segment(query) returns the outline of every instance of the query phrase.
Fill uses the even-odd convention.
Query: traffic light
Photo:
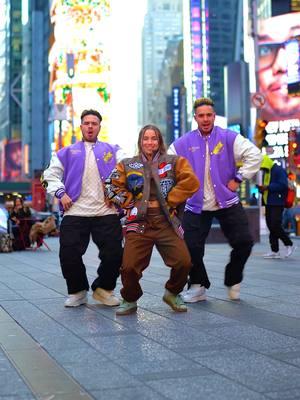
[[[68,53],[67,52],[66,57],[67,73],[69,77],[69,78],[73,78],[75,73],[74,68],[74,54],[70,53]]]
[[[254,139],[255,139],[255,142],[258,147],[261,148],[268,145],[268,144],[265,139],[267,133],[265,129],[268,123],[268,121],[260,119],[257,119],[256,123]]]

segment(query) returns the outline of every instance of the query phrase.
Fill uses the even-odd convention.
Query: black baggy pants
[[[224,284],[227,286],[232,286],[241,282],[243,278],[243,272],[246,261],[250,255],[253,244],[253,240],[249,230],[248,219],[244,209],[239,202],[229,208],[212,211],[202,211],[200,215],[188,211],[184,213],[183,221],[184,237],[191,255],[193,265],[190,274],[189,284],[200,284],[206,288],[210,288],[210,282],[206,270],[203,259],[205,251],[205,242],[211,228],[213,218],[216,218],[219,222],[222,230],[229,243],[232,248],[230,259],[225,268],[225,273]]]
[[[279,252],[279,238],[283,242],[285,246],[292,246],[293,243],[284,230],[282,226],[282,218],[284,207],[282,206],[274,206],[268,205],[265,207],[266,215],[266,223],[268,228],[270,232],[269,237],[269,241],[271,248],[272,252]]]
[[[99,249],[99,254],[100,264],[97,271],[98,276],[91,285],[93,291],[98,287],[100,287],[106,290],[113,290],[115,287],[122,261],[122,231],[120,221],[117,215],[106,215],[108,216],[96,217],[65,216],[62,221],[60,228],[60,250],[59,254],[62,272],[67,284],[68,292],[70,294],[83,290],[89,290],[89,285],[85,266],[82,258],[86,251],[90,240],[90,236]]]

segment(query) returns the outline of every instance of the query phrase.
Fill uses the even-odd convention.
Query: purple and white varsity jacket
[[[85,158],[85,148],[83,140],[61,149],[53,156],[49,167],[43,172],[43,183],[46,188],[48,193],[54,195],[60,199],[66,192],[73,202],[74,202],[78,199],[81,193],[83,172],[84,172]],[[117,158],[117,153],[120,149],[119,145],[114,145],[104,142],[96,141],[93,149],[100,177],[102,182],[108,177],[119,160]]]
[[[239,198],[236,193],[227,188],[227,183],[232,179],[237,179],[241,180],[245,177],[248,178],[256,173],[259,169],[261,158],[259,149],[251,142],[235,132],[230,130],[215,126],[210,135],[206,139],[199,133],[199,129],[188,132],[177,140],[171,145],[177,154],[187,158],[192,166],[200,182],[200,188],[191,198],[187,200],[186,207],[187,210],[200,214],[203,206],[205,165],[206,145],[206,140],[208,141],[210,156],[210,173],[216,199],[220,208],[227,208],[239,202]],[[237,157],[243,161],[247,159],[249,171],[249,173],[242,176],[238,170],[236,165]],[[238,137],[240,141],[240,154],[236,155],[236,150],[233,145]]]

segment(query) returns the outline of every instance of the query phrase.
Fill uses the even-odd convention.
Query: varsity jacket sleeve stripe
[[[183,157],[179,157],[176,161],[175,169],[176,179],[176,183],[174,187],[170,191],[167,198],[167,202],[170,207],[174,208],[183,203],[189,198],[198,190],[200,186],[199,181],[194,172],[188,160]]]
[[[62,181],[64,173],[64,168],[62,164],[58,158],[56,154],[53,154],[50,163],[49,167],[43,172],[41,180],[42,184],[49,194],[58,198],[61,198],[65,192],[65,187]]]

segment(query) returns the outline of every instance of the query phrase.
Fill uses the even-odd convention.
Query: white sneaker
[[[240,300],[240,284],[236,284],[228,288],[228,296],[230,300]]]
[[[284,257],[288,258],[289,257],[291,256],[296,249],[296,246],[292,246],[294,245],[290,246],[285,246],[285,253]]]
[[[81,305],[86,304],[88,301],[87,297],[87,293],[86,289],[81,291],[74,294],[70,294],[66,300],[64,304],[65,307],[77,307]]]
[[[181,294],[181,296],[184,302],[189,303],[193,303],[206,300],[206,293],[205,295],[206,290],[204,286],[202,286],[199,284],[192,284],[188,290]]]
[[[92,296],[94,299],[102,304],[109,306],[119,306],[120,304],[120,300],[114,295],[114,291],[112,290],[107,290],[100,288],[96,288]]]
[[[280,259],[281,257],[279,251],[278,252],[274,252],[272,251],[263,255],[263,258],[268,259]]]

